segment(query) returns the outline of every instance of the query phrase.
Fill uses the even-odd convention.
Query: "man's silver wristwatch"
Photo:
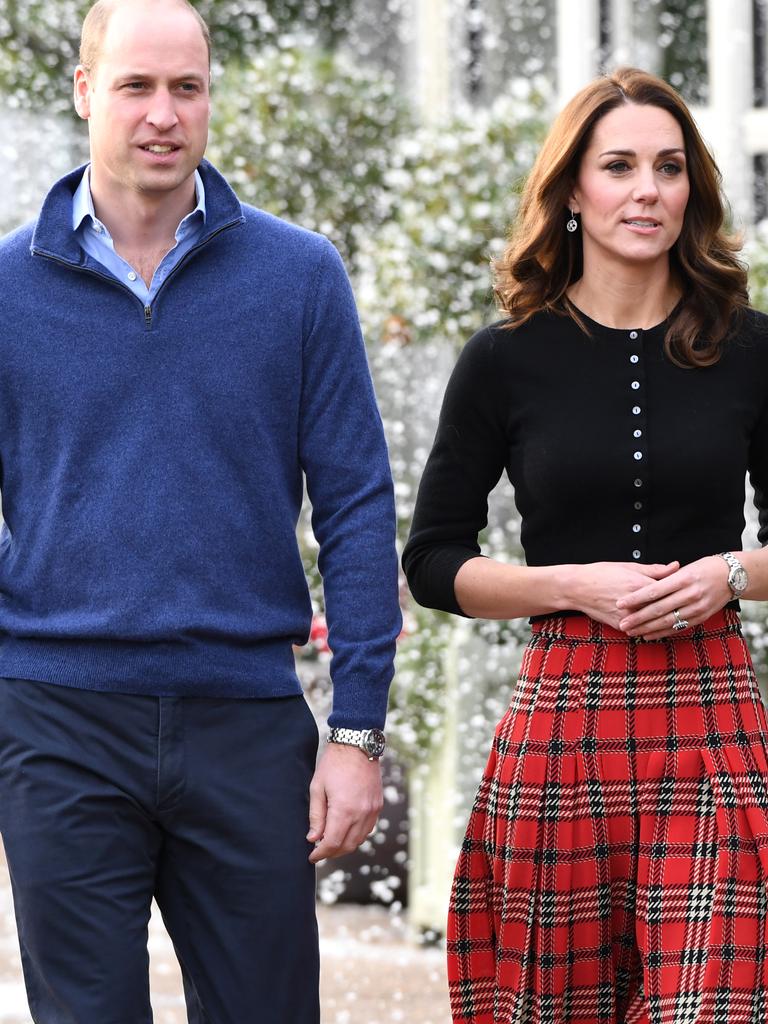
[[[385,748],[385,735],[380,729],[356,730],[345,728],[332,728],[329,732],[327,739],[329,743],[337,743],[357,746],[364,752],[370,761],[377,760],[382,756]]]
[[[746,588],[749,582],[747,572],[738,559],[730,552],[723,552],[718,555],[725,560],[729,567],[729,573],[727,581],[729,587],[734,598],[739,598]]]

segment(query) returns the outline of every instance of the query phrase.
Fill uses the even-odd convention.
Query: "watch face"
[[[747,585],[748,579],[746,571],[741,567],[732,571],[729,580],[729,584],[731,588],[737,595],[743,592]]]
[[[382,756],[385,748],[385,737],[383,731],[376,729],[370,729],[363,742],[363,748],[369,757],[377,758]]]

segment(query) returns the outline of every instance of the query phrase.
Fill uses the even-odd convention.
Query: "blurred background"
[[[733,225],[744,233],[753,305],[768,309],[768,106],[768,0],[200,0],[195,4],[211,25],[215,58],[210,156],[245,200],[329,236],[343,253],[355,287],[395,475],[401,545],[406,536],[417,484],[430,446],[444,386],[461,344],[494,316],[488,261],[501,250],[523,179],[557,107],[600,71],[628,62],[663,75],[687,98],[723,172]],[[402,586],[405,621],[387,731],[386,803],[378,831],[358,854],[323,866],[319,876],[324,1022],[449,1024],[441,943],[452,867],[495,724],[508,703],[528,625],[461,620],[415,607]],[[71,110],[70,97],[80,24],[88,3],[81,0],[0,0],[0,233],[32,218],[52,180],[87,159],[87,131]],[[310,643],[297,652],[297,667],[322,728],[329,702],[327,643],[315,546],[306,511],[298,530],[316,610]],[[28,1024],[7,883],[0,904],[0,1024]],[[152,924],[153,997],[158,1022],[184,1021],[176,963],[157,917]],[[504,480],[493,494],[483,550],[504,559],[520,560],[519,523],[511,487]],[[745,623],[762,679],[768,664],[766,612],[748,604]],[[755,516],[749,499],[745,546],[755,546]]]

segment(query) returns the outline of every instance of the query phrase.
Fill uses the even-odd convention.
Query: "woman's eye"
[[[629,165],[624,161],[615,161],[607,165],[606,169],[614,173],[622,173],[627,170]]]
[[[675,176],[681,173],[683,169],[681,165],[673,162],[668,162],[662,165],[661,170],[665,175]]]

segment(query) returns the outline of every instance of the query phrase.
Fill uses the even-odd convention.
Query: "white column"
[[[451,0],[412,0],[411,10],[412,26],[412,73],[413,93],[415,105],[424,123],[435,123],[445,119],[451,111],[451,68],[450,51],[451,29]]]
[[[411,811],[409,852],[412,867],[409,876],[409,925],[418,932],[433,931],[439,934],[443,932],[457,854],[461,844],[465,820],[463,816],[457,821],[456,808],[467,782],[460,775],[459,760],[460,730],[460,658],[469,633],[467,621],[458,621],[453,629],[450,642],[444,654],[445,691],[443,698],[445,710],[444,737],[441,744],[431,752],[428,773],[420,773],[410,787],[409,799]]]
[[[708,18],[709,115],[707,119],[709,138],[724,179],[724,187],[737,221],[743,224],[751,223],[753,211],[753,175],[752,162],[744,144],[744,121],[746,113],[753,107],[753,36],[751,0],[707,0]]]
[[[597,76],[599,56],[599,0],[557,0],[557,78],[559,106],[564,106],[580,89]]]
[[[634,66],[655,74],[659,73],[661,65],[661,52],[658,41],[660,28],[658,20],[658,9],[650,6],[639,10],[633,0],[610,0],[610,36],[611,48],[607,63],[608,70],[612,70],[620,66]]]
[[[609,64],[610,68],[629,65],[635,63],[635,37],[633,21],[633,0],[611,0],[611,51]]]

